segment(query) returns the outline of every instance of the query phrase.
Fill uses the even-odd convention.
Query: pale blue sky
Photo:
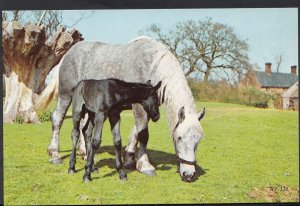
[[[260,9],[254,8],[252,9],[172,9],[140,10],[96,10],[92,16],[83,20],[75,26],[83,35],[86,40],[95,40],[110,43],[125,43],[139,35],[139,31],[143,30],[150,25],[154,23],[160,25],[163,30],[167,30],[175,26],[177,22],[189,20],[203,20],[208,17],[211,17],[213,21],[229,25],[234,28],[234,30],[241,39],[246,39],[250,47],[249,51],[249,55],[251,63],[257,63],[263,70],[265,61],[273,63],[273,68],[275,71],[275,56],[279,54],[284,54],[284,60],[279,72],[290,72],[290,65],[298,65],[298,8],[272,8]],[[66,24],[70,24],[70,20],[73,19],[85,10],[78,11],[74,10],[72,11],[65,11],[64,15]]]

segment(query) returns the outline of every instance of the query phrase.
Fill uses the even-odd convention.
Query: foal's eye
[[[180,135],[177,140],[177,141],[181,141],[182,139]]]

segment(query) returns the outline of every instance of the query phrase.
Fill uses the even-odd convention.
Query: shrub
[[[213,101],[229,103],[234,103],[247,105],[262,108],[268,108],[268,103],[272,102],[275,108],[280,108],[281,100],[279,94],[271,92],[262,91],[253,87],[240,87],[236,84],[231,84],[224,80],[211,80],[207,82],[192,80],[188,80],[191,90],[193,95],[196,100],[207,101]]]
[[[192,80],[188,80],[193,95],[196,100],[207,101],[213,101],[231,103],[239,103],[239,93],[238,88],[236,85],[232,85],[228,83],[229,82],[223,80],[219,81],[218,80],[205,82]]]
[[[23,117],[19,115],[18,114],[13,122],[19,124],[23,124],[24,122],[25,121]]]
[[[51,120],[51,116],[52,112],[51,110],[48,110],[38,113],[38,117],[41,123],[42,122],[47,122]]]

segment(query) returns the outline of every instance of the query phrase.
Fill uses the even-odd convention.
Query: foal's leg
[[[82,109],[81,106],[73,104],[73,122],[72,139],[72,152],[70,156],[70,160],[68,173],[71,174],[75,173],[76,155],[76,147],[80,133],[79,127],[80,125],[80,121],[83,116],[83,112],[80,110]]]
[[[128,145],[127,146],[125,149],[124,158],[124,166],[125,168],[135,170],[136,168],[135,151],[137,146],[138,140],[138,135],[136,125],[134,125],[134,126],[131,133],[129,137]]]
[[[51,116],[52,128],[52,139],[50,144],[48,148],[48,153],[51,157],[49,161],[54,164],[62,163],[62,160],[59,154],[59,135],[61,126],[64,118],[72,99],[72,97],[68,95],[59,95],[57,104],[55,109]]]
[[[82,129],[82,136],[84,137],[83,144],[85,148],[84,149],[86,153],[85,152],[86,160],[85,158],[86,162],[88,157],[90,150],[91,152],[91,145],[92,133],[94,126],[94,115],[91,113],[88,114],[88,119],[87,119],[83,128]],[[96,173],[98,172],[98,168],[94,166],[94,158],[93,160],[91,172]]]
[[[146,152],[146,149],[149,137],[148,127],[148,123],[149,119],[147,114],[146,112],[140,104],[135,104],[134,103],[133,108],[135,119],[135,126],[130,138],[126,151],[128,153],[134,154],[137,145],[137,141],[139,141],[140,145],[139,151],[138,154],[138,160],[136,164],[136,169],[140,172],[147,175],[152,176],[156,175],[155,170],[155,168],[150,164],[148,156]],[[127,157],[127,159],[129,155],[126,155],[125,158]],[[126,160],[126,164],[127,162],[129,160]],[[130,158],[129,161],[131,161]]]
[[[85,172],[83,177],[83,181],[85,182],[89,182],[91,181],[91,177],[90,172],[91,174],[92,167],[94,160],[94,153],[99,146],[101,142],[102,130],[104,122],[106,118],[104,114],[99,112],[95,114],[94,123],[95,126],[92,133],[92,139],[90,143],[88,140],[87,145],[87,149],[88,153],[87,162],[85,168]]]
[[[119,174],[119,178],[122,180],[127,180],[127,176],[124,170],[123,171],[122,156],[121,157],[122,142],[120,132],[120,114],[121,113],[117,112],[112,114],[109,116],[110,126],[111,124],[111,130],[113,137],[114,145],[115,149],[116,161],[116,168]]]

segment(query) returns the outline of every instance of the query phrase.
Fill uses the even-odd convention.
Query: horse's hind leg
[[[115,113],[109,116],[110,126],[111,124],[111,130],[113,137],[114,145],[115,149],[116,161],[116,168],[119,174],[119,178],[122,180],[127,180],[127,176],[124,170],[123,171],[122,157],[121,153],[122,147],[122,142],[120,132],[120,113],[118,112]]]
[[[87,122],[89,117],[88,114],[89,113],[86,113],[84,118],[82,120],[81,118],[80,125],[80,134],[78,143],[78,147],[79,153],[83,158],[85,160],[87,160],[87,155],[85,142],[84,138],[83,129]]]
[[[136,169],[140,172],[147,175],[152,176],[156,175],[155,170],[155,168],[150,164],[146,149],[149,137],[148,127],[148,123],[149,119],[147,114],[146,112],[140,104],[135,104],[134,103],[133,108],[135,119],[135,127],[131,135],[126,151],[128,153],[134,154],[136,149],[137,141],[139,141],[140,145],[139,151],[138,154],[138,159],[136,163]],[[126,165],[127,161],[126,157],[129,155],[125,155],[126,162],[124,165]]]
[[[55,109],[51,116],[52,128],[52,139],[50,144],[48,148],[48,153],[51,157],[49,161],[54,164],[58,164],[62,163],[62,160],[59,154],[59,135],[61,126],[63,122],[63,120],[72,100],[72,97],[68,95],[59,95],[57,104]]]

